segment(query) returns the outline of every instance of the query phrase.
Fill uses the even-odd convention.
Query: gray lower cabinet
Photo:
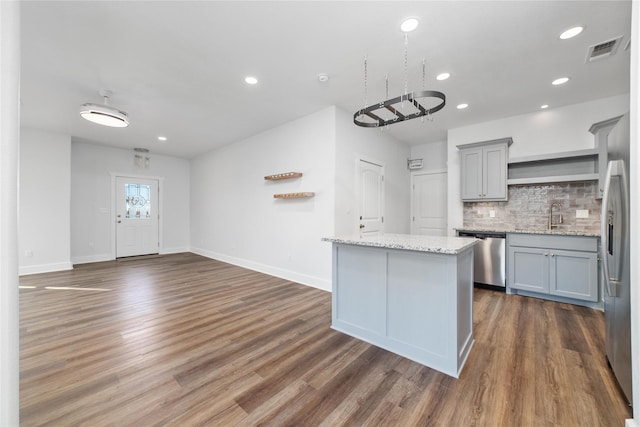
[[[574,299],[594,302],[598,301],[598,258],[597,254],[598,238],[594,237],[545,235],[509,234],[507,238],[508,251],[508,287],[513,290],[520,290]]]
[[[332,328],[395,353],[456,378],[458,377],[474,343],[473,332],[473,248],[454,254],[427,252],[333,243]]]

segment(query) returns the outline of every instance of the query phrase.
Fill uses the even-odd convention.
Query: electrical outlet
[[[496,211],[494,210],[490,210],[489,213],[489,217],[491,218],[495,218],[496,216]]]
[[[589,210],[576,210],[576,218],[579,219],[584,219],[589,218]]]

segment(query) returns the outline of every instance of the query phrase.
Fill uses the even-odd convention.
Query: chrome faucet
[[[563,223],[563,218],[561,210],[562,209],[562,205],[558,202],[552,202],[549,209],[548,224],[548,229],[552,231],[553,227],[557,227],[558,225]],[[555,206],[559,212],[559,216],[557,224],[553,222],[553,212]]]

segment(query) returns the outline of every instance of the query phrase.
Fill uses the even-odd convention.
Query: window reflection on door
[[[151,214],[151,189],[149,185],[143,184],[139,184],[125,183],[125,197],[126,211],[125,218],[130,219],[150,218]]]

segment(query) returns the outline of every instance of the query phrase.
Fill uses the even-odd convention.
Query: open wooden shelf
[[[313,192],[296,192],[294,193],[290,193],[274,194],[273,198],[279,199],[300,198],[312,197],[316,194]]]
[[[275,181],[279,180],[297,178],[302,176],[303,174],[299,172],[285,172],[287,173],[283,173],[265,176],[264,179],[266,180]]]

